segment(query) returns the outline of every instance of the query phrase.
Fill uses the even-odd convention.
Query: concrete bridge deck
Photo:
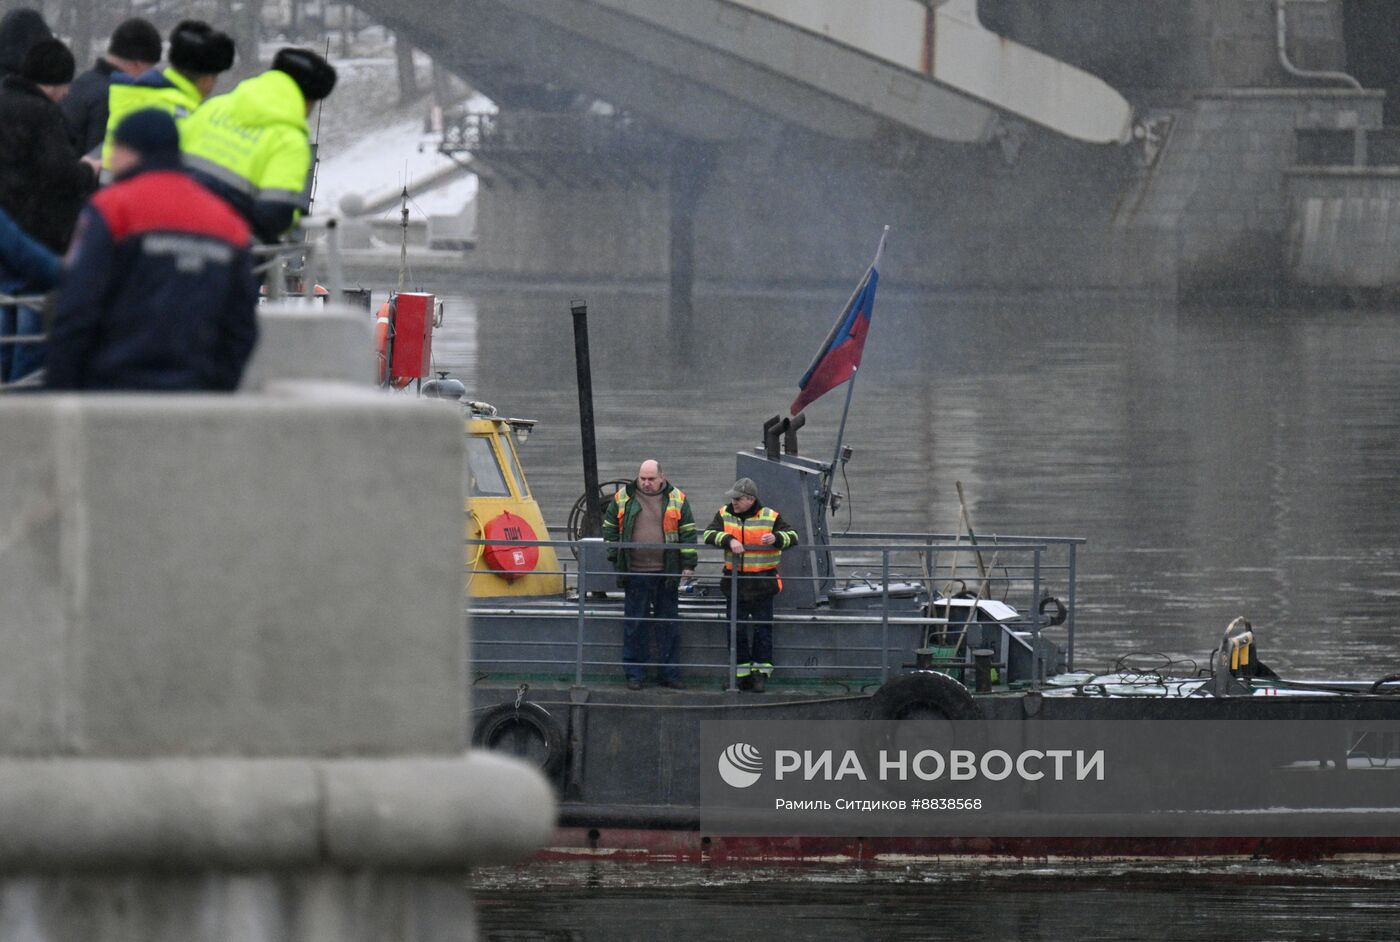
[[[919,0],[685,0],[464,0],[445,6],[426,0],[365,0],[360,5],[507,107],[544,89],[585,94],[610,103],[687,139],[717,142],[752,138],[776,125],[797,127],[835,138],[870,139],[888,122],[926,138],[969,143],[991,140],[1005,116],[1015,116],[1085,143],[1112,143],[1127,140],[1133,115],[1126,99],[1106,83],[1084,71],[987,31],[978,20],[976,0],[949,0],[933,7]]]

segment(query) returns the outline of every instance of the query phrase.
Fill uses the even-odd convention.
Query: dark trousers
[[[753,672],[762,672],[765,676],[772,673],[772,624],[774,600],[772,595],[759,599],[739,599],[737,607],[736,672],[737,677],[747,677]]]
[[[625,584],[623,642],[624,669],[628,680],[641,680],[645,672],[644,664],[653,661],[648,655],[648,632],[654,633],[656,648],[655,662],[661,665],[661,679],[665,682],[680,680],[680,671],[678,667],[679,640],[676,620],[678,616],[678,587],[673,577],[663,573],[630,573]]]

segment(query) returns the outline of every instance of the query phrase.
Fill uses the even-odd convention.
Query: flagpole
[[[826,505],[830,507],[832,496],[834,492],[834,478],[841,452],[846,424],[852,397],[854,384],[859,367],[852,367],[851,375],[847,383],[848,387],[838,431],[835,450],[828,477],[825,500]]]
[[[830,508],[832,494],[834,493],[834,480],[844,440],[844,433],[853,393],[854,384],[859,366],[853,366],[848,383],[848,387],[838,431],[833,459],[829,472],[824,503]],[[878,268],[890,229],[890,225],[884,225],[875,256],[866,275]]]

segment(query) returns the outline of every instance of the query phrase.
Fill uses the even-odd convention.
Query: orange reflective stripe
[[[780,562],[781,551],[760,542],[764,533],[773,533],[773,525],[777,519],[777,513],[768,508],[762,508],[755,516],[744,520],[727,511],[720,511],[726,534],[744,545],[745,551],[741,556],[740,572],[745,573],[765,572],[777,568]],[[733,554],[726,550],[727,568],[732,567]]]

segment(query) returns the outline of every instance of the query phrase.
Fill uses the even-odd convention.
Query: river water
[[[978,535],[1033,533],[1087,538],[1080,559],[1077,667],[1098,668],[1134,651],[1204,662],[1229,620],[1243,614],[1255,625],[1264,662],[1292,677],[1374,678],[1399,671],[1400,579],[1400,320],[1393,311],[1297,311],[1202,308],[1114,298],[979,300],[901,296],[888,290],[878,300],[847,428],[849,497],[833,528],[952,532],[959,521],[955,484],[962,481]],[[763,419],[787,411],[799,378],[847,298],[843,291],[699,298],[693,318],[673,321],[658,294],[587,294],[601,478],[633,477],[642,458],[656,457],[706,520],[735,476],[734,452],[759,444]],[[583,489],[569,293],[472,291],[440,287],[448,314],[435,349],[438,364],[504,413],[540,420],[521,455],[549,521],[558,525]],[[810,406],[801,451],[830,460],[844,396],[838,389]]]
[[[886,289],[879,298],[850,414],[849,501],[835,529],[951,531],[959,518],[955,482],[963,483],[978,532],[1082,536],[1077,666],[1098,669],[1133,651],[1203,662],[1232,617],[1247,615],[1260,635],[1260,656],[1286,676],[1375,678],[1399,671],[1400,535],[1400,320],[1393,311],[1192,308],[1119,297],[983,299],[904,296]],[[492,939],[727,939],[750,933],[778,938],[987,939],[1392,939],[1400,937],[1400,871],[1392,864],[1308,866],[1260,864],[1215,867],[1083,865],[780,870],[574,866],[484,871],[476,886],[483,936]],[[734,452],[758,444],[763,418],[786,412],[798,379],[848,296],[843,290],[700,297],[691,318],[670,318],[659,294],[587,291],[601,477],[632,477],[640,460],[656,456],[706,518],[734,477]],[[582,490],[570,294],[559,290],[495,291],[438,283],[448,315],[435,347],[437,362],[506,414],[540,420],[521,454],[548,519],[557,525]],[[843,397],[837,390],[810,407],[801,450],[826,459],[833,450]]]

